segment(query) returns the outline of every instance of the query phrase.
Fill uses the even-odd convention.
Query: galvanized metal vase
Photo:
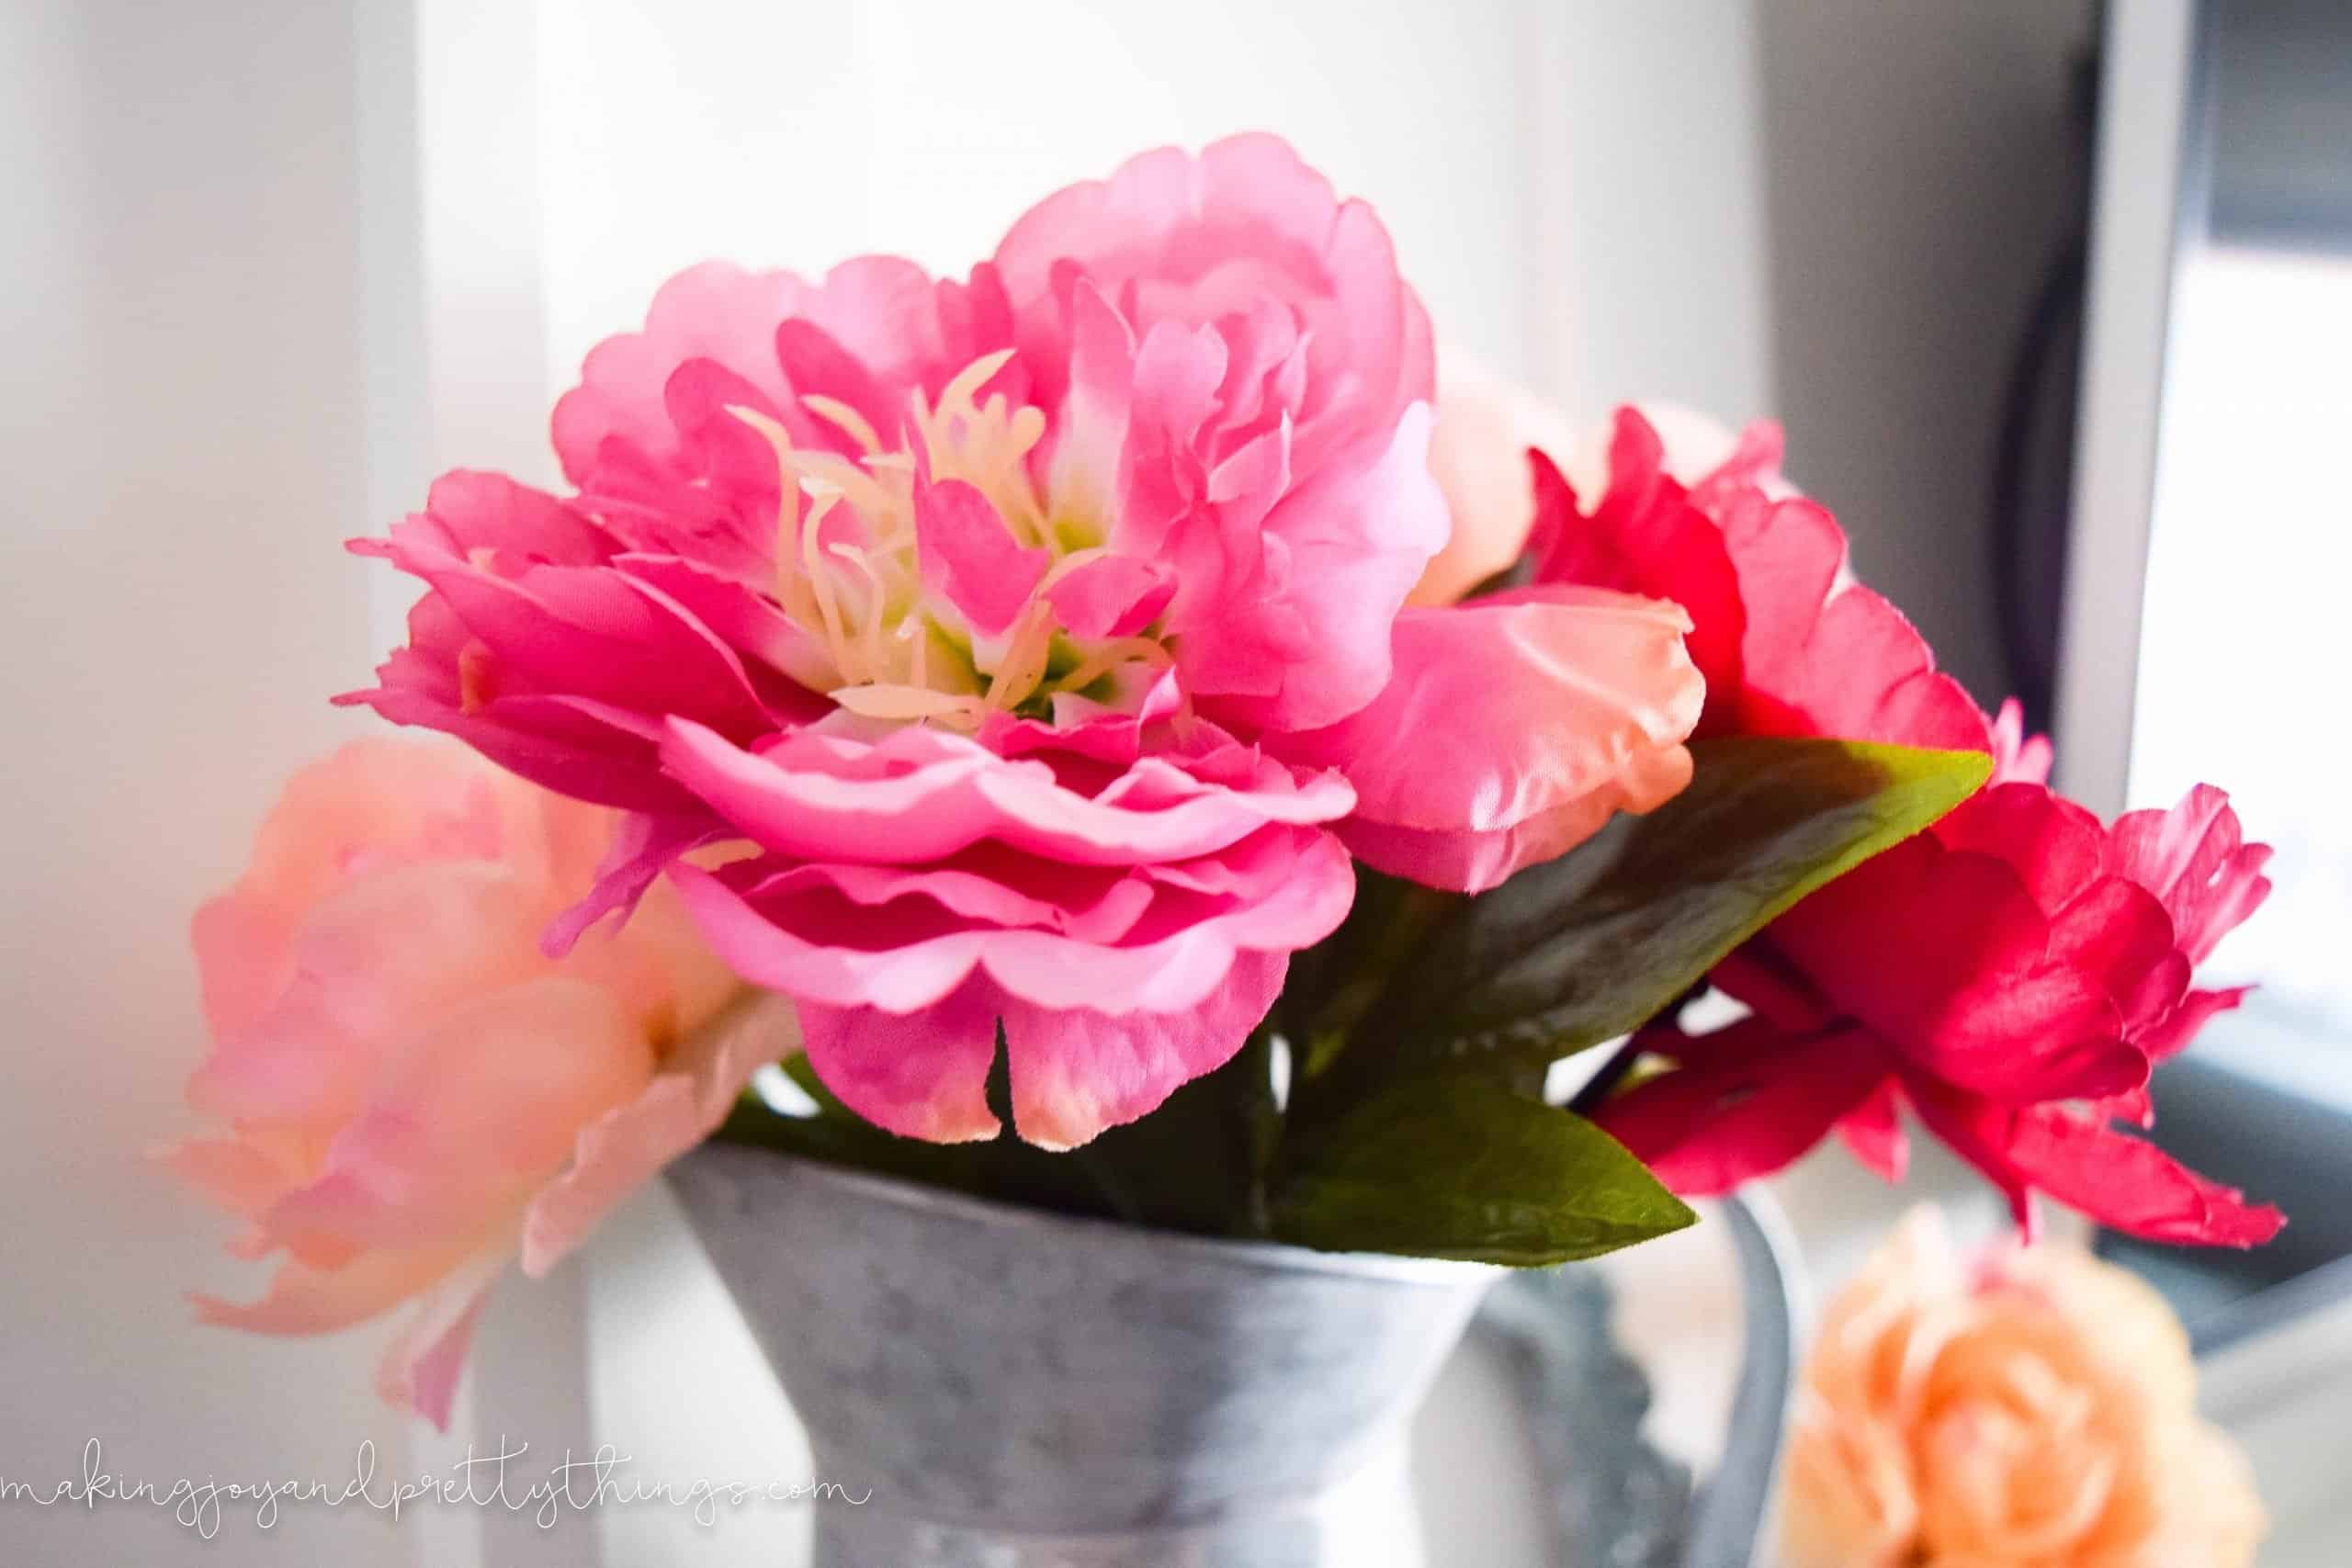
[[[671,1167],[672,1186],[807,1428],[819,1476],[868,1500],[816,1508],[816,1568],[1327,1568],[1419,1562],[1419,1528],[1405,1467],[1408,1421],[1498,1271],[1479,1265],[1322,1254],[1271,1244],[1212,1241],[1022,1209],[750,1148],[708,1144]]]

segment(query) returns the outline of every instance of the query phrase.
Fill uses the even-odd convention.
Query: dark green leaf
[[[1511,1092],[1475,1073],[1438,1073],[1389,1087],[1335,1122],[1301,1149],[1279,1190],[1273,1217],[1277,1238],[1326,1250],[1374,1251],[1534,1267],[1589,1258],[1683,1228],[1695,1218],[1643,1165],[1601,1130],[1573,1113]]]
[[[1457,900],[1452,896],[1358,864],[1356,896],[1341,926],[1320,942],[1293,956],[1272,1019],[1297,1053],[1294,1069],[1305,1077],[1317,1076],[1377,1000],[1390,977],[1433,923],[1447,914]]]
[[[1693,744],[1694,779],[1681,795],[1647,816],[1620,816],[1587,843],[1479,897],[1460,900],[1424,934],[1368,1011],[1317,1101],[1332,1112],[1400,1075],[1447,1059],[1471,1059],[1521,1071],[1628,1032],[1654,1017],[1738,944],[1814,889],[1933,822],[1983,784],[1991,765],[1985,755],[1822,739],[1740,738]]]

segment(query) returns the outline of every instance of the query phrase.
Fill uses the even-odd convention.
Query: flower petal
[[[446,1434],[457,1387],[481,1313],[487,1303],[490,1283],[504,1266],[503,1256],[491,1256],[462,1268],[430,1292],[379,1358],[375,1383],[379,1396],[392,1408],[423,1416]]]
[[[990,637],[1002,636],[1028,601],[1051,560],[1047,549],[1020,547],[1004,520],[978,489],[958,479],[918,483],[914,499],[919,557],[925,586],[947,598],[978,632]]]
[[[797,1007],[809,1065],[828,1089],[866,1121],[899,1135],[936,1143],[973,1142],[997,1136],[1001,1125],[988,1105],[987,1080],[995,1055],[1001,994],[984,976],[972,974],[965,983],[911,1015],[867,1006],[831,1006],[804,1001]]]
[[[2098,977],[2052,956],[2051,927],[2010,867],[1992,855],[1946,850],[1930,833],[1905,841],[1821,889],[1774,923],[1770,942],[1842,1007],[1937,1077],[2014,1102],[2121,1094],[2146,1081],[2146,1058],[2123,1035],[2123,1018]]]
[[[1219,985],[1197,1006],[1185,1011],[1107,1013],[1088,1008],[1046,1009],[1008,995],[1001,1001],[1015,1124],[1024,1141],[1047,1149],[1068,1149],[1085,1144],[1108,1128],[1133,1121],[1157,1108],[1182,1084],[1221,1067],[1242,1045],[1278,997],[1287,967],[1286,953],[1238,953]]]
[[[1471,892],[1493,886],[1529,861],[1558,854],[1598,828],[1614,809],[1651,810],[1688,783],[1690,762],[1681,742],[1697,718],[1704,689],[1682,646],[1688,620],[1676,606],[1598,590],[1558,588],[1455,607],[1408,610],[1394,624],[1394,677],[1373,703],[1334,727],[1276,740],[1283,754],[1301,765],[1339,767],[1357,790],[1357,811],[1341,831],[1357,853],[1385,871]]]
[[[670,772],[745,834],[770,850],[799,858],[913,865],[940,859],[986,839],[1079,864],[1134,864],[1216,852],[1269,822],[1318,822],[1342,816],[1353,802],[1348,784],[1333,773],[1300,776],[1270,758],[1257,761],[1235,784],[1208,780],[1186,761],[1145,756],[1121,774],[1120,786],[1086,796],[1063,785],[1050,765],[1033,757],[1010,761],[967,739],[922,727],[901,728],[876,743],[802,731],[754,755],[698,725],[673,720],[663,752]]]
[[[1352,898],[1354,876],[1346,852],[1329,833],[1272,824],[1222,857],[1250,865],[1240,884],[1204,895],[1170,881],[1155,894],[1154,908],[1112,943],[1091,942],[1047,929],[996,927],[924,897],[911,886],[904,897],[876,907],[800,884],[779,895],[756,886],[760,863],[740,863],[717,875],[683,864],[671,874],[709,942],[745,979],[794,997],[807,1005],[874,1008],[902,1015],[938,1006],[979,969],[1013,996],[1048,1009],[1091,1007],[1112,1012],[1191,1010],[1217,988],[1239,952],[1296,952],[1335,930]]]
[[[2245,843],[2237,817],[2223,791],[2200,784],[2168,811],[2145,810],[2123,814],[2111,829],[2112,866],[2119,874],[2131,876],[2161,900],[2173,918],[2180,947],[2193,964],[2202,964],[2223,935],[2244,921],[2267,897],[2272,884],[2261,873],[2272,852],[2267,845]]]
[[[274,1204],[264,1221],[275,1236],[292,1238],[318,1235],[373,1247],[418,1247],[478,1234],[486,1213],[517,1210],[561,1168],[581,1129],[637,1095],[651,1077],[654,1061],[644,1033],[610,991],[574,979],[548,977],[503,990],[447,1015],[400,1056],[396,1071],[333,1141],[322,1178]]]
[[[581,1127],[570,1168],[534,1197],[525,1219],[522,1239],[522,1270],[529,1277],[541,1278],[599,1224],[609,1211],[659,1172],[673,1158],[699,1143],[721,1122],[757,1068],[786,1057],[802,1045],[800,1025],[790,1001],[773,995],[749,998],[738,1010],[698,1027],[636,1098]]]
[[[2148,1240],[2248,1247],[2269,1241],[2285,1224],[2278,1209],[2246,1202],[2243,1193],[2202,1178],[2146,1142],[2062,1108],[2010,1109],[1945,1090],[1913,1086],[1914,1103],[1936,1132],[2010,1195],[2023,1224],[2030,1192],[2040,1190],[2109,1226]]]
[[[1684,1196],[1715,1196],[1785,1168],[1818,1144],[1840,1120],[1862,1106],[1889,1075],[1885,1055],[1862,1031],[1845,1029],[1793,1038],[1762,1019],[1749,1018],[1701,1037],[1688,1063],[1602,1103],[1592,1118],[1645,1163],[1667,1187]],[[1686,1037],[1662,1030],[1655,1034],[1655,1048],[1671,1055]]]

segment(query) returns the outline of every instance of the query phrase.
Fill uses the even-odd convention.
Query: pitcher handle
[[[1743,1303],[1744,1351],[1721,1462],[1696,1496],[1682,1568],[1751,1568],[1766,1559],[1760,1545],[1775,1490],[1797,1357],[1797,1253],[1785,1216],[1767,1192],[1752,1189],[1722,1200],[1720,1210],[1735,1240]]]

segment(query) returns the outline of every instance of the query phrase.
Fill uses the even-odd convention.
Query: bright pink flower
[[[1022,1135],[1065,1145],[1141,1113],[1237,1050],[1278,990],[1288,955],[1336,926],[1352,896],[1346,845],[1380,868],[1454,887],[1480,887],[1681,786],[1700,693],[1675,609],[1589,592],[1534,594],[1510,610],[1398,612],[1449,525],[1427,462],[1432,373],[1428,324],[1378,221],[1270,137],[1240,137],[1197,155],[1159,151],[1042,202],[965,283],[937,281],[895,258],[851,261],[817,284],[706,265],[664,286],[642,330],[597,347],[554,416],[570,500],[483,475],[451,475],[387,541],[362,543],[431,585],[368,702],[390,718],[444,728],[540,784],[638,814],[597,894],[558,934],[628,900],[690,845],[741,835],[763,852],[715,875],[679,873],[709,937],[746,975],[802,1001],[817,1071],[879,1124],[936,1139],[990,1134],[981,1086],[1001,1021]],[[1418,715],[1419,746],[1398,746],[1392,724]]]
[[[1905,1161],[1896,1108],[1904,1103],[2009,1196],[2026,1224],[2030,1192],[2041,1190],[2115,1228],[2159,1240],[2255,1245],[2277,1232],[2280,1216],[2194,1174],[2110,1122],[2150,1119],[2144,1088],[2150,1066],[2179,1051],[2211,1013],[2236,1005],[2241,992],[2194,989],[2190,970],[2267,894],[2266,846],[2246,844],[2222,793],[2200,787],[2170,810],[2129,813],[2110,828],[2041,786],[2015,782],[1990,787],[1935,826],[1813,895],[1716,972],[1715,980],[1756,1015],[1709,1035],[1660,1031],[1646,1043],[1684,1064],[1604,1107],[1603,1122],[1680,1191],[1717,1192],[1782,1167],[1837,1127],[1863,1161],[1896,1179]]]
[[[2109,1129],[2119,1116],[2147,1122],[2147,1072],[2240,994],[2191,989],[2190,970],[2267,893],[2265,846],[2246,844],[2221,791],[2202,787],[2169,812],[2134,812],[2109,828],[2047,788],[2049,742],[2026,737],[2014,702],[1993,722],[1934,663],[1925,642],[1890,604],[1844,574],[1845,539],[1832,518],[1778,478],[1778,433],[1757,425],[1711,470],[1677,477],[1648,422],[1630,409],[1618,414],[1603,493],[1586,514],[1553,464],[1534,455],[1537,520],[1531,541],[1538,581],[1593,583],[1675,600],[1693,617],[1689,645],[1709,684],[1698,733],[1813,735],[1986,751],[1996,757],[1996,783],[1939,823],[1813,895],[1718,968],[1713,978],[1756,1015],[1702,1037],[1658,1027],[1645,1041],[1682,1066],[1604,1105],[1600,1119],[1679,1191],[1714,1193],[1787,1166],[1837,1127],[1863,1160],[1893,1179],[1903,1168],[1902,1103],[2008,1193],[2025,1220],[2030,1190],[2047,1191],[2115,1227],[2160,1239],[2254,1244],[2275,1233],[2280,1217],[2185,1170],[2148,1144]]]
[[[258,835],[252,862],[233,889],[199,909],[192,930],[216,1046],[188,1084],[190,1103],[229,1131],[177,1145],[164,1157],[198,1190],[250,1223],[231,1250],[244,1259],[286,1254],[264,1298],[244,1306],[197,1296],[204,1320],[268,1333],[325,1333],[414,1303],[380,1364],[379,1386],[388,1401],[443,1424],[487,1286],[519,1250],[526,1272],[542,1274],[620,1198],[715,1126],[754,1066],[783,1048],[775,1027],[703,1027],[738,987],[667,896],[649,898],[621,931],[595,934],[558,962],[539,951],[546,922],[587,887],[612,829],[612,813],[550,795],[455,749],[378,741],[351,745],[294,776]]]

